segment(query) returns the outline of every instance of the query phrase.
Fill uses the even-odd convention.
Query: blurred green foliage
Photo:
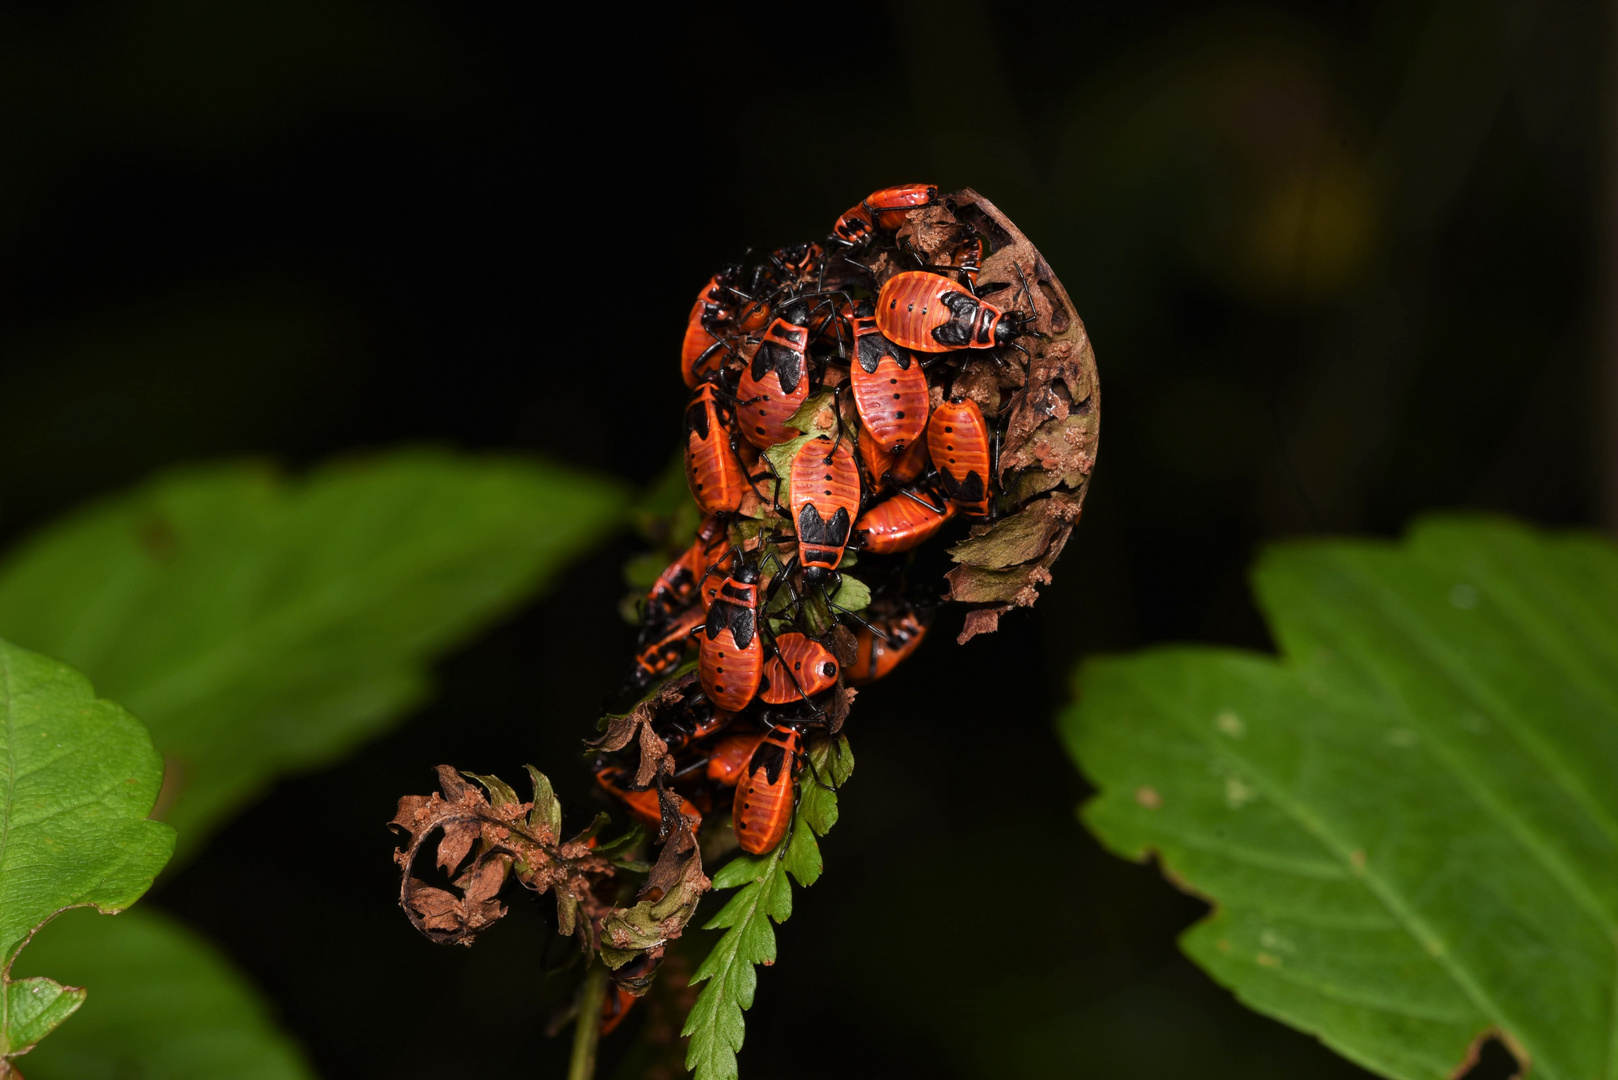
[[[517,459],[474,458],[423,449],[348,461],[293,482],[251,463],[182,470],[85,509],[29,540],[0,567],[0,633],[81,666],[106,693],[138,710],[170,764],[170,790],[160,811],[181,833],[182,851],[191,851],[246,801],[287,771],[310,769],[354,750],[424,699],[427,660],[532,593],[622,516],[628,494],[618,483]]]
[[[1250,1006],[1318,1035],[1346,1057],[1396,1080],[1444,1080],[1463,1068],[1472,1046],[1493,1031],[1547,1076],[1596,1076],[1612,1061],[1618,899],[1618,549],[1594,535],[1548,535],[1506,522],[1438,518],[1417,525],[1402,544],[1338,541],[1280,546],[1270,551],[1254,574],[1259,597],[1282,651],[1279,660],[1229,650],[1182,648],[1089,662],[1079,675],[1079,702],[1061,721],[1069,748],[1100,790],[1083,819],[1116,853],[1140,860],[1156,853],[1171,880],[1219,905],[1181,939],[1187,953]]]
[[[26,1060],[26,1071],[31,1080],[208,1080],[309,1080],[315,1075],[292,1040],[278,1029],[271,1011],[248,981],[213,947],[175,920],[144,906],[109,920],[78,911],[64,916],[40,935],[24,954],[19,966],[24,970],[49,971],[90,991],[79,1012]]]
[[[430,659],[543,586],[585,547],[622,523],[629,493],[621,484],[532,461],[407,450],[333,465],[294,481],[258,464],[229,464],[180,470],[82,510],[30,539],[0,567],[0,625],[20,639],[71,656],[95,672],[102,691],[137,703],[168,761],[165,795],[156,812],[174,824],[191,855],[241,805],[287,771],[314,767],[351,752],[422,700]],[[311,1074],[252,987],[185,926],[153,916],[109,922],[75,919],[50,928],[27,967],[56,964],[97,992],[89,1021],[43,1052],[35,1072],[45,1076],[208,1076],[303,1077]],[[138,811],[144,816],[164,775],[153,754],[150,784]],[[57,906],[33,911],[24,904],[4,908],[36,924]],[[162,834],[164,859],[174,843],[168,826],[139,823]],[[147,866],[142,891],[162,863]],[[5,888],[17,877],[0,864]],[[23,848],[8,839],[6,857]]]

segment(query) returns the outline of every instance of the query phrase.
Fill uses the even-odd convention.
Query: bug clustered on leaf
[[[635,561],[630,576],[645,592],[629,607],[640,631],[632,667],[588,751],[598,787],[649,832],[602,845],[597,825],[562,844],[559,807],[538,772],[531,804],[493,778],[473,777],[490,796],[442,766],[443,795],[402,799],[394,825],[408,834],[401,901],[418,929],[438,941],[465,942],[504,912],[495,896],[509,876],[557,897],[560,925],[613,969],[616,989],[602,1009],[613,1025],[650,983],[668,943],[679,937],[710,883],[702,868],[737,848],[756,860],[787,849],[806,784],[826,791],[848,769],[836,767],[856,688],[886,676],[921,644],[942,601],[970,605],[959,641],[994,630],[1005,611],[1034,603],[1078,516],[1096,454],[1100,405],[1092,350],[1071,304],[1042,256],[995,207],[969,189],[942,197],[934,185],[908,184],[876,191],[840,216],[825,241],[798,244],[722,268],[703,287],[688,314],[679,370],[691,394],[682,418],[688,503],[650,524],[665,554]],[[456,891],[428,887],[410,872],[419,847],[438,831],[437,861]],[[817,809],[816,833],[836,818]]]

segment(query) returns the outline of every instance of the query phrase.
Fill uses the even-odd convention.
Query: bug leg
[[[678,780],[705,767],[712,758],[711,754],[696,760],[672,773],[669,779]]]
[[[899,494],[908,498],[927,509],[935,513],[941,514],[946,512],[947,507],[943,506],[937,506],[923,498],[910,488],[900,489]]]

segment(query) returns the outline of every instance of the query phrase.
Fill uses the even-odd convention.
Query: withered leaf
[[[592,751],[613,752],[621,750],[640,735],[643,728],[647,728],[666,712],[679,708],[686,694],[698,682],[695,672],[688,672],[669,680],[634,706],[627,714],[606,716],[606,730],[599,738],[585,741],[585,746]]]
[[[633,783],[635,788],[642,789],[650,785],[656,777],[673,774],[675,766],[673,758],[669,755],[666,741],[656,734],[651,721],[643,721],[639,728],[639,760]]]
[[[514,801],[513,789],[494,778],[477,778],[496,798],[492,805],[481,789],[466,782],[452,766],[440,766],[437,771],[443,795],[403,797],[390,825],[408,836],[408,844],[394,855],[402,871],[400,903],[417,929],[436,942],[470,944],[477,934],[506,914],[497,896],[514,870],[521,883],[541,893],[551,890],[583,903],[587,914],[594,899],[593,880],[614,874],[613,866],[582,843],[558,844],[552,825],[544,814],[536,821],[531,803]],[[421,847],[437,836],[435,864],[453,877],[454,892],[429,885],[411,873]],[[534,773],[536,792],[550,790],[542,774]],[[477,853],[467,860],[476,841]]]
[[[1029,353],[1026,363],[993,364],[992,358],[967,358],[951,389],[978,402],[988,414],[1007,417],[997,465],[1004,501],[1015,508],[1007,519],[950,550],[959,565],[948,574],[948,599],[987,606],[969,615],[960,640],[997,630],[999,615],[1010,607],[1033,605],[1073,527],[1093,470],[1099,437],[1099,391],[1092,346],[1068,296],[1040,253],[1005,215],[975,191],[964,188],[923,211],[912,213],[897,235],[936,265],[948,265],[968,225],[991,245],[978,281],[979,292],[998,306],[1034,314],[1030,333],[1017,341]],[[1002,409],[1003,394],[1015,391]]]
[[[858,690],[851,686],[839,684],[830,695],[830,701],[827,708],[829,720],[828,731],[830,735],[835,736],[839,734],[850,712],[853,701],[858,694]]]
[[[832,630],[830,647],[839,664],[842,669],[852,665],[857,661],[858,641],[853,632],[840,621]]]
[[[972,610],[967,613],[961,633],[957,636],[957,643],[963,645],[979,634],[997,632],[1000,616],[1011,610],[1010,605],[1002,604]]]
[[[1048,584],[1052,578],[1047,566],[1041,562],[1030,565],[998,570],[967,566],[958,566],[946,575],[950,588],[948,598],[960,602],[979,604],[1005,604],[1024,607],[1033,605],[1038,599],[1037,586]],[[1059,545],[1053,542],[1052,548],[1059,551]],[[1065,542],[1065,534],[1059,538]]]
[[[949,553],[956,562],[970,566],[1001,569],[1032,562],[1046,554],[1054,537],[1072,524],[1080,513],[1077,499],[1059,492],[1029,504],[1021,510],[951,548]]]
[[[701,897],[712,885],[703,872],[701,856],[694,831],[688,821],[681,819],[679,827],[662,850],[647,879],[637,894],[637,903],[630,908],[615,910],[601,922],[601,956],[609,967],[616,970],[643,954],[681,936]]]

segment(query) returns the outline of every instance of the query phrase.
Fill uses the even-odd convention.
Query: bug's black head
[[[759,570],[756,563],[742,563],[735,573],[735,580],[744,584],[755,584],[759,579]]]
[[[1010,345],[1015,338],[1029,332],[1029,327],[1035,317],[1031,314],[1019,311],[1007,311],[995,329],[995,341],[997,345]]]
[[[806,565],[803,570],[803,578],[805,583],[815,585],[824,584],[830,577],[833,572],[824,566],[814,565]]]

